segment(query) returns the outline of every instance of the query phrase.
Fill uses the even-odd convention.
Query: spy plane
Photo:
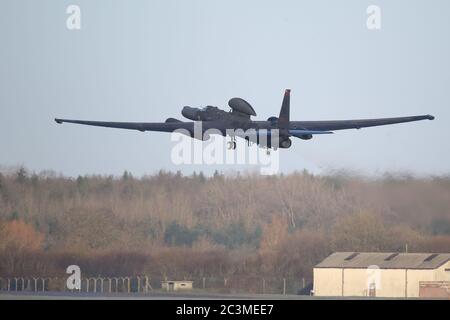
[[[203,108],[184,107],[181,112],[183,116],[192,121],[183,121],[173,118],[169,118],[164,122],[116,122],[73,120],[55,118],[57,124],[68,123],[102,127],[136,130],[143,132],[147,131],[168,132],[179,132],[200,140],[206,140],[210,138],[209,132],[232,137],[228,144],[229,149],[236,149],[236,136],[245,139],[249,144],[254,143],[270,152],[271,148],[275,150],[279,147],[285,149],[290,148],[292,144],[292,137],[310,141],[315,135],[331,134],[338,130],[355,129],[424,120],[434,120],[434,115],[423,115],[389,118],[346,120],[306,121],[290,121],[290,89],[286,89],[282,103],[279,117],[273,116],[264,121],[257,121],[251,120],[251,116],[256,116],[256,112],[248,102],[241,98],[233,98],[228,101],[230,110],[226,111],[214,106],[207,106]]]

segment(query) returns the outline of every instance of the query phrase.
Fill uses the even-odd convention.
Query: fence
[[[207,291],[214,291],[226,293],[240,293],[263,294],[298,294],[306,289],[308,295],[310,291],[306,288],[311,285],[306,279],[302,278],[299,279],[295,278],[284,278],[262,277],[237,277],[215,278],[206,278],[194,278],[194,287],[200,289]]]
[[[192,280],[194,284],[194,290],[199,291],[223,293],[275,294],[309,294],[310,283],[303,278],[299,279],[287,278],[238,277],[219,278],[215,277],[185,278],[181,279],[184,280]],[[76,292],[94,293],[147,293],[154,290],[161,290],[161,282],[164,280],[180,280],[179,278],[157,277],[151,277],[144,275],[140,276],[104,277],[85,277],[81,279],[81,288]],[[0,277],[0,291],[19,292],[17,291],[30,292],[46,292],[50,291],[63,292],[76,291],[67,289],[66,282],[68,277]]]
[[[81,279],[81,286],[80,290],[68,290],[66,284],[67,278],[49,277],[22,277],[0,278],[0,291],[22,291],[35,292],[58,291],[76,291],[90,293],[146,293],[152,290],[149,277],[145,276],[127,276],[125,277],[90,277]]]

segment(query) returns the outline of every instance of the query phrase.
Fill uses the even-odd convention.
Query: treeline
[[[53,276],[63,274],[69,264],[78,264],[86,275],[119,275],[142,274],[173,277],[217,277],[254,276],[311,278],[313,265],[334,251],[404,251],[407,247],[410,252],[450,252],[450,176],[416,178],[409,176],[387,175],[375,180],[345,173],[315,176],[306,172],[275,176],[243,175],[224,175],[217,173],[210,177],[199,174],[184,177],[181,173],[160,172],[155,175],[136,178],[126,171],[122,177],[102,176],[81,176],[75,179],[57,175],[53,173],[30,174],[23,167],[15,172],[0,175],[0,276]]]

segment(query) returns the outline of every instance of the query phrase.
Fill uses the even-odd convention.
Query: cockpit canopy
[[[194,108],[187,106],[182,109],[182,115],[188,119],[196,121],[208,121],[215,120],[219,119],[221,114],[226,113],[222,110],[221,110],[217,107],[212,106],[208,106],[201,108]]]
[[[207,105],[209,106],[206,106],[200,109],[202,111],[208,111],[206,112],[213,111],[218,111],[219,109],[218,107]]]

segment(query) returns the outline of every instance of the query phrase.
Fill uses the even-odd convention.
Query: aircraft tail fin
[[[290,115],[290,89],[286,89],[285,92],[283,100],[279,117],[278,121],[278,125],[280,130],[284,131],[289,129]]]

